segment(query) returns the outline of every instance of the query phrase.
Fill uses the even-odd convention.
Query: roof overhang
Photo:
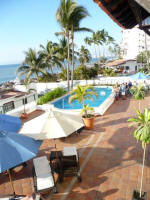
[[[106,12],[107,15],[111,17],[113,21],[114,21],[121,27],[127,29],[133,28],[135,25],[139,24],[139,28],[143,30],[148,34],[150,35],[150,30],[149,32],[150,26],[149,24],[143,24],[143,22],[146,18],[150,17],[150,0],[94,0],[92,1],[96,2],[103,11]],[[147,7],[147,9],[144,8]]]

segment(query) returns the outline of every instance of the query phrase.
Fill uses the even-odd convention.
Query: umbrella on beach
[[[7,170],[13,191],[13,192],[15,196],[15,192],[11,176],[10,172],[9,168],[10,169],[18,165],[31,159],[37,155],[39,148],[42,142],[41,141],[37,141],[32,138],[22,135],[19,134],[14,132],[0,131],[0,173],[1,173]]]
[[[145,73],[139,72],[135,74],[130,76],[131,79],[135,80],[139,80],[150,79],[150,76],[143,74]]]
[[[0,117],[0,130],[2,130],[16,132],[20,129],[21,125],[21,120],[17,117],[12,116],[4,114],[1,114]]]

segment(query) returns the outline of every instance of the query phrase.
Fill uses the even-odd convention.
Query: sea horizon
[[[22,64],[20,63],[21,64],[16,63],[18,64],[0,64],[0,84],[7,82],[13,81],[17,78],[21,79],[20,80],[24,79],[24,76],[20,77],[19,76],[16,72],[18,67]],[[91,62],[88,63],[91,64],[92,64],[96,62],[97,60],[96,58],[92,58],[91,61]],[[54,69],[54,73],[59,73],[60,71],[60,69],[56,68]],[[75,65],[77,66],[79,65],[79,61],[77,60]]]

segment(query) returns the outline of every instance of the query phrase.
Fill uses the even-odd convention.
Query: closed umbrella
[[[12,187],[14,195],[15,195],[15,192],[9,169],[14,167],[20,164],[29,160],[37,155],[39,148],[42,142],[41,141],[37,141],[32,138],[22,135],[19,134],[14,132],[0,131],[0,173],[1,173],[7,170],[8,171],[9,177]]]
[[[17,117],[12,116],[4,114],[1,114],[0,117],[0,130],[2,130],[16,132],[20,129],[21,125],[21,120]]]

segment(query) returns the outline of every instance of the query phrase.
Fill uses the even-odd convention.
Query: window
[[[129,70],[131,68],[128,66],[126,66],[126,70]]]
[[[24,98],[23,101],[23,105],[28,103],[27,100],[27,98]]]
[[[14,103],[12,100],[11,102],[10,102],[3,104],[4,113],[5,113],[14,109],[15,108]]]

